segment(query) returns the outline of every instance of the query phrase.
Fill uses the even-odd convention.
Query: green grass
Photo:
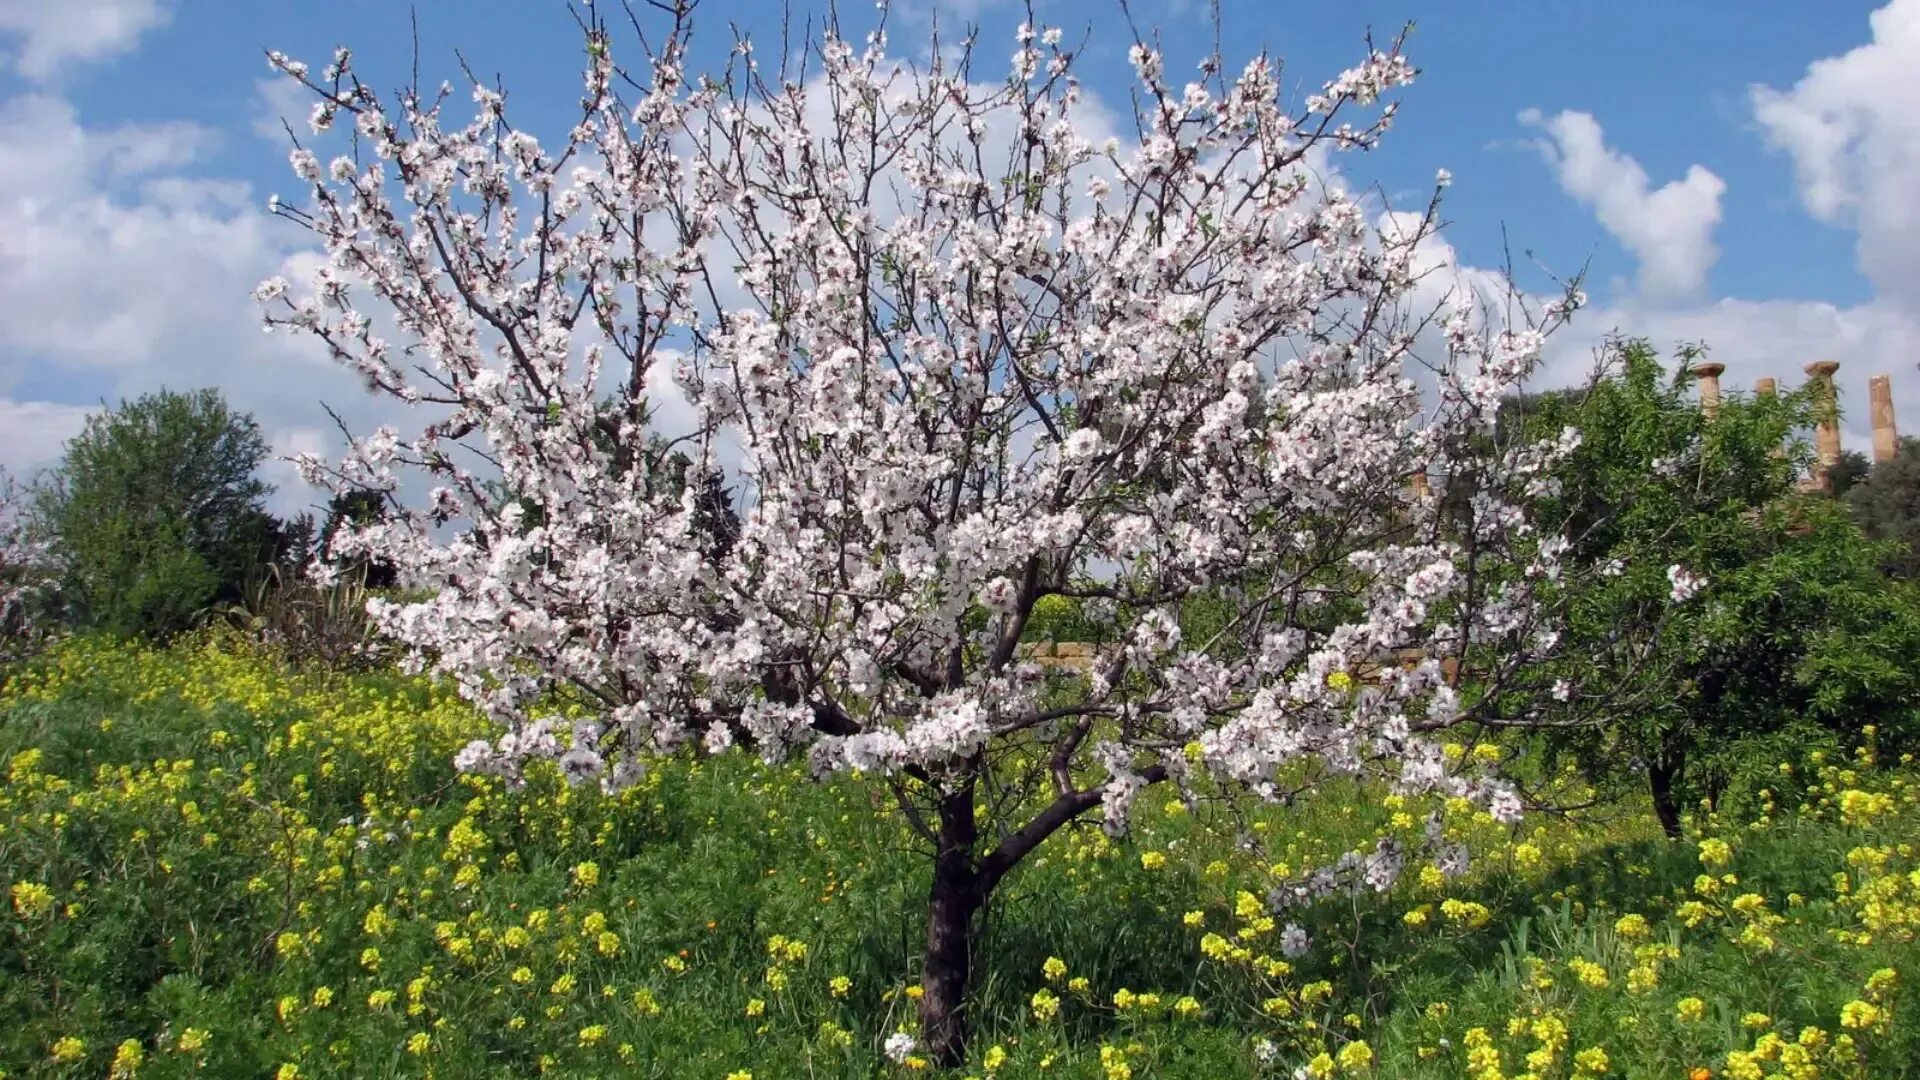
[[[912,1023],[926,869],[880,790],[851,778],[822,785],[740,755],[663,763],[637,788],[611,799],[538,776],[521,792],[450,772],[451,752],[480,727],[450,693],[392,675],[320,680],[213,642],[156,652],[82,641],[13,676],[0,693],[0,881],[15,900],[0,916],[0,1068],[8,1076],[106,1076],[123,1042],[138,1048],[140,1076],[445,1076],[833,1077],[905,1074],[878,1051],[887,1034]],[[1538,1078],[1585,1076],[1574,1055],[1599,1047],[1613,1076],[1920,1076],[1920,1027],[1902,989],[1867,990],[1876,970],[1919,971],[1920,878],[1909,842],[1920,816],[1910,772],[1861,766],[1782,780],[1779,810],[1762,822],[1696,821],[1731,844],[1730,866],[1704,867],[1697,846],[1659,840],[1637,806],[1575,820],[1543,816],[1511,831],[1456,811],[1448,827],[1475,850],[1475,872],[1444,886],[1413,876],[1391,894],[1340,899],[1298,915],[1317,947],[1281,973],[1275,934],[1239,894],[1265,895],[1273,860],[1296,870],[1409,827],[1427,811],[1353,789],[1249,819],[1264,858],[1242,850],[1225,818],[1151,805],[1129,839],[1111,842],[1093,824],[1058,836],[1008,882],[987,918],[976,964],[974,1075],[1022,1077],[1282,1077],[1326,1052],[1338,1075],[1466,1076],[1471,1029],[1484,1029],[1501,1071]],[[1637,950],[1662,942],[1676,953],[1633,978]],[[1036,1019],[1030,1002],[1042,988],[1063,1002],[1057,1018]],[[1741,1062],[1770,1032],[1796,1048]],[[1159,995],[1157,1008],[1114,1007],[1119,991]],[[1627,912],[1646,916],[1646,938],[1615,931]],[[1701,1019],[1678,1019],[1678,1002],[1701,998]],[[1050,956],[1066,964],[1056,982],[1042,974]]]

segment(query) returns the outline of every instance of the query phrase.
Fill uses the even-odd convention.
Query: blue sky
[[[1340,161],[1347,180],[1402,202],[1423,199],[1436,167],[1452,170],[1445,240],[1463,267],[1498,268],[1504,240],[1559,273],[1588,267],[1595,309],[1556,345],[1550,379],[1578,371],[1598,335],[1615,328],[1668,344],[1704,338],[1737,386],[1767,373],[1794,383],[1808,360],[1839,358],[1849,446],[1865,449],[1866,376],[1892,373],[1904,430],[1920,435],[1920,215],[1905,208],[1920,159],[1920,51],[1920,0],[1702,0],[1597,4],[1534,0],[1297,2],[1220,0],[1228,66],[1263,47],[1286,60],[1286,83],[1307,93],[1358,57],[1365,31],[1387,39],[1418,15],[1407,51],[1422,72],[1381,150]],[[261,51],[271,47],[322,64],[337,43],[354,46],[363,76],[390,87],[404,82],[411,61],[407,5],[387,0],[287,3],[232,0],[0,0],[0,465],[26,470],[52,459],[88,404],[163,386],[216,385],[260,417],[281,449],[315,448],[329,438],[317,399],[372,417],[353,381],[288,340],[260,336],[246,289],[301,258],[302,235],[262,212],[269,192],[294,193],[275,116],[303,124],[305,107],[274,91]],[[559,0],[418,0],[423,73],[458,80],[454,50],[507,85],[522,123],[541,135],[558,129],[578,87],[579,35]],[[1128,36],[1114,0],[1035,0],[1038,21],[1093,34],[1079,70],[1092,93],[1124,109]],[[900,0],[890,22],[895,52],[921,50],[933,18],[950,30],[974,21],[997,64],[1023,11],[1005,0]],[[1160,28],[1174,72],[1209,50],[1214,32],[1200,0],[1134,0],[1135,21]],[[723,48],[728,21],[777,42],[779,4],[706,0],[698,17],[706,44]],[[848,24],[865,28],[873,8],[845,3]],[[793,0],[797,17],[824,8]]]

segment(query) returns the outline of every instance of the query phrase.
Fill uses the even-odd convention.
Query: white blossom
[[[1705,580],[1691,573],[1678,563],[1668,567],[1667,575],[1670,585],[1670,600],[1675,603],[1682,603],[1692,598],[1706,585]]]
[[[887,1059],[896,1065],[904,1063],[908,1057],[912,1055],[918,1045],[917,1041],[911,1034],[903,1032],[894,1032],[884,1041],[883,1052]]]

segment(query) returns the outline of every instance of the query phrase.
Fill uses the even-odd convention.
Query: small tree
[[[161,391],[89,417],[82,432],[67,444],[64,459],[36,495],[34,514],[51,542],[71,618],[118,633],[164,636],[184,628],[213,603],[238,601],[249,578],[272,556],[274,528],[262,502],[271,489],[255,476],[268,450],[252,417],[232,411],[215,391],[204,390],[189,394]]]
[[[1887,571],[1907,580],[1920,580],[1920,439],[1901,439],[1894,458],[1877,464],[1847,492],[1847,502],[1865,534],[1888,543]]]
[[[1827,471],[1826,495],[1843,500],[1847,499],[1852,491],[1870,475],[1872,467],[1865,455],[1857,450],[1846,450],[1841,453],[1837,461]]]
[[[313,128],[351,127],[360,151],[327,164],[302,144],[290,156],[311,197],[279,211],[313,231],[329,254],[307,294],[263,282],[268,324],[312,333],[378,388],[445,414],[414,435],[387,428],[358,440],[338,465],[302,459],[315,482],[391,492],[410,470],[433,478],[426,505],[334,536],[337,556],[389,558],[428,599],[372,606],[378,622],[510,730],[461,752],[459,766],[514,779],[540,759],[614,789],[632,781],[647,756],[748,744],[770,760],[803,755],[817,775],[849,774],[887,789],[930,859],[921,1036],[942,1063],[961,1055],[974,921],[1006,876],[1057,830],[1093,811],[1116,834],[1149,784],[1285,800],[1335,774],[1474,798],[1508,820],[1522,808],[1511,787],[1443,756],[1435,732],[1480,718],[1485,701],[1545,694],[1535,664],[1556,649],[1551,609],[1576,577],[1521,509],[1572,438],[1524,444],[1492,437],[1500,400],[1536,362],[1543,337],[1578,302],[1574,293],[1495,323],[1477,298],[1424,275],[1439,203],[1371,225],[1360,203],[1309,168],[1321,154],[1372,146],[1394,111],[1347,121],[1414,74],[1396,46],[1376,51],[1289,110],[1274,62],[1261,55],[1232,76],[1215,56],[1183,87],[1147,41],[1132,45],[1138,122],[1110,132],[1084,102],[1059,30],[1021,27],[1010,77],[976,81],[970,43],[911,68],[828,28],[801,68],[768,75],[742,40],[722,73],[693,80],[684,70],[692,5],[681,4],[637,69],[617,65],[607,28],[587,9],[585,89],[577,124],[549,146],[511,124],[502,94],[475,83],[476,117],[455,124],[442,96],[414,87],[390,105],[359,79],[343,49],[321,73],[274,53],[272,63],[316,94]],[[1037,604],[1076,599],[1113,647],[1084,679],[1051,676],[1017,648]],[[1391,880],[1412,853],[1386,844],[1367,858],[1305,878],[1290,895]],[[1475,496],[1448,522],[1406,486],[1415,472],[1471,484]],[[648,410],[671,392],[693,413],[679,445],[648,438]],[[716,531],[722,444],[737,446],[738,522]],[[566,696],[590,703],[593,721],[555,720]],[[397,325],[410,362],[379,331]]]
[[[1796,494],[1796,477],[1808,460],[1807,447],[1788,437],[1811,422],[1815,403],[1804,391],[1782,396],[1729,396],[1710,420],[1688,393],[1695,350],[1683,350],[1671,379],[1644,340],[1610,342],[1598,381],[1579,395],[1543,395],[1508,420],[1545,431],[1576,424],[1584,438],[1561,472],[1562,488],[1535,510],[1546,520],[1565,520],[1576,561],[1613,562],[1620,570],[1604,587],[1579,593],[1567,624],[1568,646],[1551,665],[1568,707],[1588,721],[1554,730],[1548,741],[1599,778],[1643,783],[1665,832],[1681,835],[1681,807],[1699,796],[1716,798],[1731,777],[1759,765],[1769,768],[1794,746],[1878,721],[1891,733],[1911,729],[1920,703],[1920,678],[1908,661],[1920,652],[1920,601],[1879,572],[1883,549],[1867,540],[1830,498]],[[1699,603],[1674,611],[1657,636],[1622,655],[1620,627],[1642,620],[1697,583],[1661,571],[1677,563],[1709,581]]]

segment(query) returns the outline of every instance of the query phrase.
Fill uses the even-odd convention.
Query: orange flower
[[[1695,1067],[1688,1075],[1688,1080],[1713,1080],[1713,1072],[1708,1067]]]

